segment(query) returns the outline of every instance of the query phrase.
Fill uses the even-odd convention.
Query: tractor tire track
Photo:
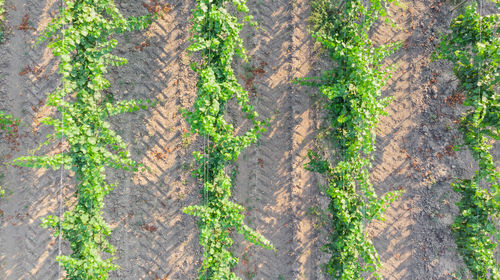
[[[372,174],[375,189],[382,194],[393,189],[401,189],[405,191],[402,197],[386,211],[386,222],[374,221],[368,229],[369,235],[374,237],[374,244],[379,252],[383,264],[381,275],[385,279],[456,279],[465,266],[457,252],[451,226],[458,210],[454,203],[459,197],[452,189],[450,185],[454,178],[472,175],[473,159],[468,151],[462,151],[456,154],[448,149],[462,139],[455,123],[463,111],[460,107],[450,107],[445,101],[447,97],[455,93],[456,83],[450,67],[444,61],[430,62],[430,56],[439,42],[439,34],[447,32],[453,13],[449,2],[438,0],[427,0],[423,1],[404,1],[402,8],[391,7],[392,17],[401,28],[399,30],[381,25],[374,30],[372,37],[377,44],[398,40],[402,42],[402,48],[386,61],[388,65],[397,65],[383,95],[393,96],[394,100],[387,108],[388,116],[382,118],[377,131],[377,147]]]
[[[180,108],[190,109],[196,95],[196,80],[189,66],[190,59],[186,53],[190,16],[194,4],[181,1],[173,1],[169,5],[171,10],[146,30],[133,33],[121,38],[118,52],[129,60],[129,64],[116,70],[112,76],[112,93],[121,99],[157,99],[159,104],[147,110],[117,118],[115,123],[121,134],[129,145],[134,158],[151,170],[135,174],[120,172],[114,174],[120,185],[110,196],[109,215],[115,229],[112,235],[113,243],[117,249],[118,263],[122,268],[111,275],[111,279],[196,279],[201,257],[196,219],[182,212],[183,208],[189,205],[198,204],[200,184],[191,177],[190,166],[192,152],[199,143],[185,136],[185,132],[189,129],[180,112]],[[146,12],[141,2],[120,1],[119,8],[127,16],[142,14]]]
[[[2,149],[6,146],[11,146],[2,161],[8,162],[17,157],[27,155],[43,141],[49,130],[40,126],[39,120],[51,113],[44,105],[46,94],[57,87],[57,76],[53,75],[56,62],[43,46],[31,48],[40,32],[47,23],[47,14],[54,11],[56,1],[6,1],[6,22],[7,30],[6,41],[0,45],[1,84],[0,89],[2,97],[1,104],[3,110],[11,113],[22,122],[15,140],[1,141]],[[57,171],[52,171],[25,169],[9,166],[2,184],[7,190],[7,196],[0,199],[0,206],[2,213],[0,231],[1,246],[0,251],[0,275],[5,276],[1,279],[57,279],[59,270],[56,260],[58,245],[50,230],[41,227],[41,218],[51,214],[58,215],[58,198],[61,174]],[[51,150],[47,148],[42,148],[43,153]],[[67,183],[66,174],[63,183]]]
[[[246,29],[242,34],[251,58],[250,66],[240,71],[243,82],[249,91],[257,112],[263,117],[271,119],[270,126],[257,145],[250,147],[238,160],[238,173],[234,191],[235,199],[247,209],[247,223],[269,239],[277,249],[276,253],[249,244],[238,239],[235,246],[235,253],[241,260],[236,269],[236,274],[245,279],[319,279],[317,267],[319,250],[318,233],[312,229],[313,221],[306,213],[319,195],[314,178],[303,168],[307,151],[313,139],[316,122],[310,99],[310,91],[291,83],[294,78],[307,76],[311,70],[312,42],[306,28],[306,21],[308,14],[309,0],[302,3],[279,1],[248,1],[249,7],[253,16],[260,25],[257,30]]]

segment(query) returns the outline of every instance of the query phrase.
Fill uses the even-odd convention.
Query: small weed
[[[434,114],[431,114],[430,116],[430,120],[433,122],[435,122],[438,118],[438,116]]]
[[[231,181],[235,181],[239,173],[239,165],[236,163],[233,168],[231,174]]]
[[[461,266],[457,268],[459,269],[450,275],[454,278],[452,279],[466,279],[467,274],[466,272],[466,268],[463,266]]]
[[[194,170],[193,165],[192,163],[191,163],[186,162],[182,163],[180,168],[182,169],[180,170],[187,171],[185,172],[192,170],[193,168]]]
[[[316,223],[312,226],[316,229],[318,229],[326,226],[329,222],[330,218],[328,214],[324,210],[317,206],[313,206],[308,209],[307,215],[308,214],[316,219]]]
[[[182,145],[184,149],[187,149],[191,144],[192,140],[190,136],[190,133],[189,132],[185,132],[182,136]]]
[[[255,272],[247,271],[245,271],[244,274],[247,280],[248,279],[250,280],[255,278],[256,274]]]

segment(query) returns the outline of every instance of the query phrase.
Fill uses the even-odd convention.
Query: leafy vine
[[[3,42],[5,37],[4,32],[4,16],[5,10],[4,6],[5,4],[5,0],[0,0],[0,43],[2,43]]]
[[[444,36],[435,54],[433,59],[444,59],[453,63],[453,71],[459,82],[459,86],[466,94],[464,105],[470,107],[461,120],[460,126],[465,144],[471,152],[479,167],[472,179],[464,179],[453,183],[453,189],[462,195],[461,199],[457,202],[460,212],[452,227],[456,237],[456,242],[466,264],[476,279],[500,279],[499,261],[495,258],[495,252],[500,236],[495,226],[500,216],[500,175],[490,151],[493,147],[492,142],[500,139],[500,98],[498,87],[500,80],[499,64],[500,64],[499,14],[494,14],[483,16],[479,13],[476,2],[466,7],[465,11],[454,19],[450,26],[452,32]]]
[[[308,170],[318,172],[325,175],[329,183],[326,192],[330,200],[328,209],[332,218],[332,226],[328,242],[323,249],[332,255],[325,267],[328,274],[334,279],[362,279],[364,271],[372,273],[374,277],[379,278],[376,271],[381,266],[379,257],[372,243],[365,233],[366,224],[373,219],[382,219],[381,213],[402,193],[398,191],[386,193],[382,198],[378,198],[369,179],[369,170],[371,166],[372,154],[375,148],[375,129],[381,115],[385,114],[384,110],[391,100],[390,98],[381,98],[381,90],[389,77],[388,69],[382,69],[382,60],[391,54],[400,46],[396,43],[375,47],[369,38],[368,33],[373,23],[380,18],[390,21],[385,9],[385,5],[394,1],[370,0],[368,4],[359,0],[317,0],[312,3],[312,15],[311,19],[312,33],[315,40],[320,43],[335,64],[333,69],[325,71],[320,77],[298,79],[300,84],[318,87],[322,95],[326,98],[325,105],[328,115],[328,125],[327,133],[339,146],[339,155],[325,158],[312,151],[308,152],[310,161],[306,166]]]
[[[14,163],[18,165],[37,168],[70,169],[74,171],[77,184],[76,196],[79,200],[74,208],[65,212],[61,221],[56,215],[43,219],[42,226],[54,228],[56,237],[60,234],[69,242],[72,254],[58,256],[58,260],[65,270],[67,279],[107,279],[110,271],[117,269],[111,258],[103,258],[103,253],[113,254],[113,247],[107,239],[112,231],[102,216],[105,196],[112,190],[112,186],[107,183],[105,173],[106,167],[110,167],[134,171],[138,170],[139,164],[132,160],[124,142],[111,128],[108,118],[121,113],[136,111],[147,106],[151,101],[130,100],[114,103],[102,93],[110,84],[104,77],[109,65],[118,66],[125,64],[126,59],[110,54],[117,45],[117,40],[109,37],[115,34],[146,28],[152,21],[152,16],[124,18],[116,7],[113,0],[64,0],[65,7],[60,7],[60,15],[54,19],[41,36],[38,43],[49,40],[53,54],[60,59],[59,72],[62,76],[62,86],[48,95],[48,105],[56,108],[61,116],[45,118],[42,122],[54,128],[54,134],[50,136],[45,144],[49,144],[51,140],[64,139],[68,146],[67,151],[60,151],[54,155],[38,156],[26,156],[15,159]]]
[[[199,167],[193,174],[203,182],[202,193],[205,202],[201,205],[191,206],[184,209],[185,213],[199,217],[200,243],[204,247],[202,267],[199,272],[199,279],[239,279],[231,269],[239,260],[227,249],[234,243],[229,234],[234,230],[244,235],[245,239],[255,244],[270,249],[274,248],[271,243],[244,223],[244,208],[230,200],[232,184],[231,179],[225,171],[226,167],[237,159],[243,149],[256,142],[265,128],[267,120],[257,121],[258,115],[249,103],[248,92],[244,91],[238,82],[231,65],[235,54],[246,58],[242,40],[239,36],[243,24],[227,10],[230,2],[239,12],[249,13],[245,0],[196,0],[197,4],[193,12],[191,45],[188,50],[192,53],[200,53],[202,62],[193,64],[192,68],[198,75],[198,91],[193,111],[183,113],[193,133],[197,133],[209,142],[204,150],[194,152],[194,157]],[[226,104],[234,98],[253,126],[242,135],[237,136],[233,125],[225,120]],[[246,20],[251,20],[247,15]]]
[[[0,111],[0,132],[3,131],[7,132],[9,134],[13,134],[14,136],[17,131],[17,126],[18,126],[20,122],[15,118],[13,116],[2,111]],[[0,184],[0,198],[4,196],[5,192],[5,191]],[[3,175],[4,174],[0,174],[0,179],[2,179]]]

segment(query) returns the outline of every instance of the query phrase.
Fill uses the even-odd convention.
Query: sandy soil
[[[440,31],[445,31],[452,17],[450,4],[435,0],[405,1],[403,7],[391,9],[400,30],[381,25],[372,34],[377,44],[401,39],[403,48],[387,60],[387,65],[396,63],[397,67],[383,94],[395,97],[378,129],[377,149],[372,175],[377,191],[381,193],[397,188],[405,189],[405,195],[388,210],[385,222],[373,222],[368,229],[385,265],[381,272],[384,279],[452,279],[465,271],[449,227],[458,211],[454,203],[458,198],[449,185],[456,178],[471,175],[475,166],[468,151],[452,153],[449,147],[462,141],[455,124],[463,109],[452,97],[459,97],[449,63],[429,61]],[[237,73],[251,94],[252,101],[261,116],[271,119],[271,125],[259,143],[243,153],[235,166],[237,170],[233,199],[246,207],[247,223],[270,239],[278,250],[274,253],[249,244],[236,235],[233,251],[241,260],[235,272],[244,279],[327,279],[319,267],[329,257],[320,251],[327,231],[318,218],[307,213],[312,206],[326,207],[327,199],[317,188],[322,179],[304,169],[307,150],[312,148],[321,120],[315,89],[289,83],[293,78],[317,75],[325,66],[325,58],[315,49],[306,28],[310,1],[248,0],[251,13],[260,24],[259,28],[245,28],[242,35],[251,57],[248,66],[236,59]],[[131,33],[118,38],[120,43],[116,53],[127,58],[130,64],[110,71],[111,92],[117,99],[156,98],[161,103],[147,111],[117,117],[113,120],[116,129],[130,145],[134,158],[150,168],[151,173],[137,174],[109,171],[110,179],[118,184],[107,200],[106,218],[113,228],[111,240],[116,249],[116,261],[122,268],[112,274],[110,279],[195,279],[201,258],[196,219],[181,212],[185,206],[199,203],[199,184],[190,177],[193,150],[201,148],[199,139],[184,136],[188,128],[179,112],[179,108],[190,108],[194,100],[196,77],[188,66],[192,59],[186,53],[190,14],[193,7],[192,1],[165,1],[172,5],[172,11],[144,32]],[[44,104],[45,94],[58,86],[57,65],[44,44],[30,48],[39,33],[54,14],[59,0],[7,0],[7,22],[10,32],[5,43],[0,45],[0,110],[9,111],[23,121],[15,138],[2,137],[0,143],[1,161],[5,162],[34,150],[50,131],[39,123],[40,118],[52,113]],[[66,209],[73,204],[71,174],[64,173],[61,194],[60,171],[33,170],[3,165],[0,170],[5,175],[1,183],[7,190],[7,197],[0,199],[0,279],[58,279],[58,266],[55,260],[58,244],[49,231],[40,227],[40,217],[58,213],[58,199],[62,194]],[[115,1],[126,16],[146,13],[141,1]],[[235,108],[231,108],[229,117],[244,130],[245,123]],[[50,151],[51,146],[38,152]],[[68,252],[67,243],[62,250]]]
[[[237,271],[248,279],[319,279],[319,236],[312,226],[312,218],[305,213],[319,198],[319,191],[313,174],[304,170],[305,158],[314,138],[317,119],[312,108],[311,96],[312,90],[300,88],[290,82],[295,78],[311,75],[312,41],[306,29],[309,10],[309,1],[296,2],[278,1],[249,1],[250,8],[256,21],[260,23],[260,30],[248,29],[242,34],[248,48],[252,66],[240,71],[247,88],[251,93],[258,112],[263,116],[272,120],[268,131],[257,145],[242,155],[238,163],[239,173],[235,190],[236,200],[246,206],[248,215],[246,220],[260,232],[270,239],[279,252],[275,253],[251,246],[245,242],[240,243],[235,251],[242,256]]]
[[[389,83],[385,93],[395,98],[387,110],[390,116],[382,118],[378,133],[377,151],[372,176],[377,189],[384,192],[394,189],[404,189],[406,194],[387,212],[387,222],[374,222],[370,232],[375,238],[375,244],[380,253],[384,266],[382,273],[386,279],[453,279],[452,274],[462,270],[464,265],[456,251],[456,247],[450,227],[459,210],[453,203],[459,199],[453,191],[450,184],[454,179],[472,174],[471,166],[472,158],[468,151],[454,153],[450,148],[461,140],[456,124],[462,111],[459,104],[452,105],[443,101],[455,93],[456,83],[449,64],[442,62],[430,63],[430,56],[438,42],[439,32],[445,31],[451,18],[450,6],[441,1],[411,1],[401,9],[394,9],[395,19],[401,29],[392,31],[386,27],[380,27],[373,34],[374,39],[381,43],[391,40],[401,40],[404,46],[387,63],[397,63],[398,67]]]

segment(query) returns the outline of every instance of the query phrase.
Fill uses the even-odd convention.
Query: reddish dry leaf
[[[142,227],[142,229],[150,232],[155,232],[157,231],[157,227],[151,225],[151,226],[143,224]]]
[[[22,23],[21,24],[18,28],[18,30],[25,30],[23,31],[32,30],[36,30],[33,27],[29,26],[29,21],[30,17],[29,14],[25,14],[22,19]]]
[[[172,8],[170,4],[163,4],[161,3],[157,0],[150,0],[150,3],[143,3],[143,7],[145,7],[148,11],[149,13],[154,14],[160,15],[163,20],[165,16]]]
[[[450,106],[462,105],[465,100],[465,95],[462,93],[456,93],[444,99],[444,102]]]

